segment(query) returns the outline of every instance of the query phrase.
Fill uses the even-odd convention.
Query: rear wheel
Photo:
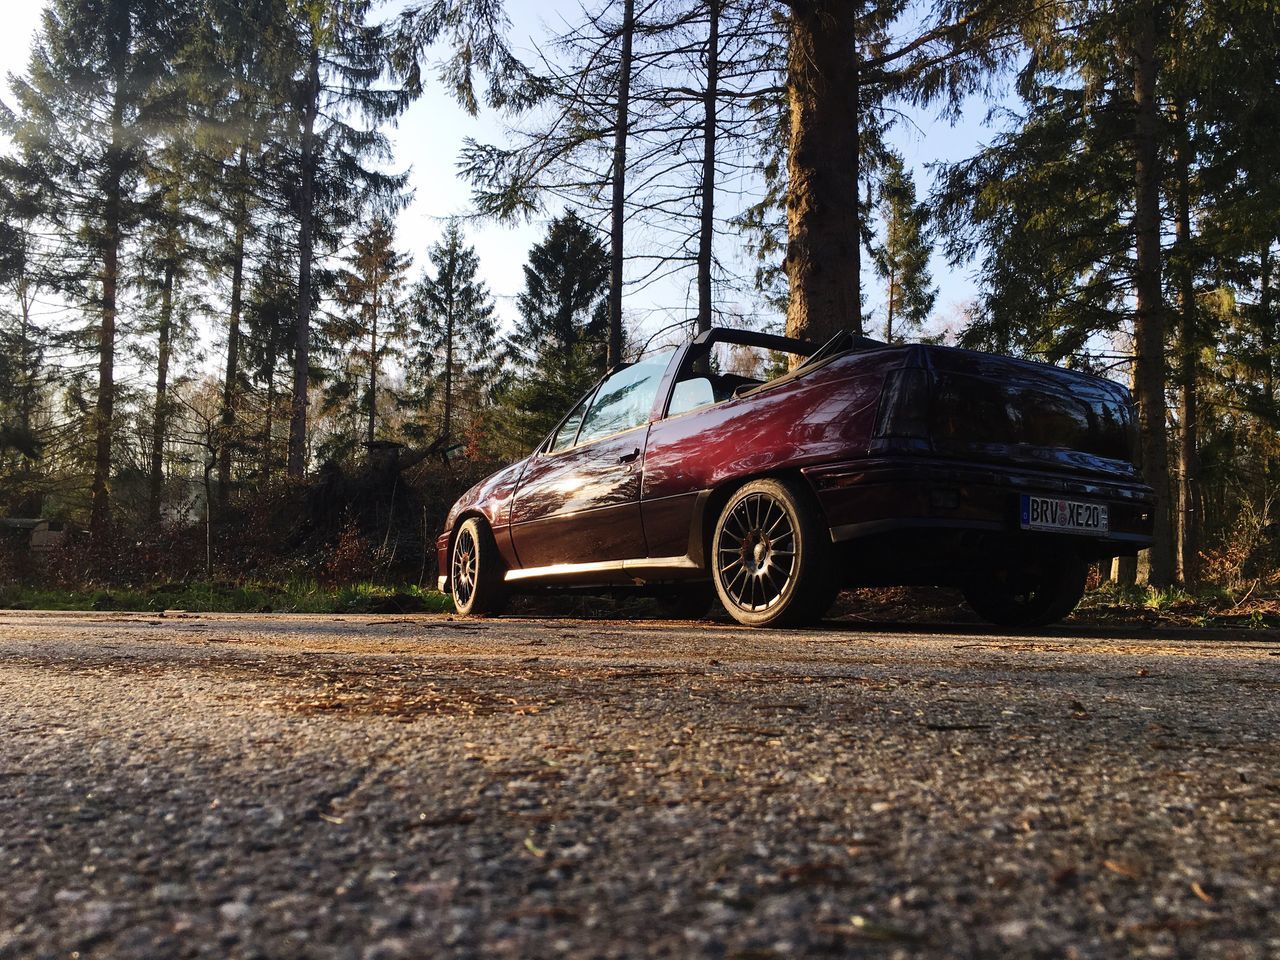
[[[964,590],[965,600],[978,615],[995,624],[1007,627],[1039,627],[1060,621],[1075,608],[1083,594],[1087,577],[1087,566],[1080,557],[1072,553],[1029,558],[1024,562],[1012,563],[995,568],[986,576],[967,585]]]
[[[477,517],[471,517],[462,524],[454,541],[450,569],[452,595],[458,614],[483,616],[501,613],[505,609],[507,597],[503,563],[491,530],[485,522]]]
[[[741,623],[753,626],[793,626],[818,621],[834,599],[832,553],[826,529],[806,490],[779,480],[767,479],[750,482],[735,493],[724,506],[713,534],[712,553],[713,578],[717,593],[728,612]]]

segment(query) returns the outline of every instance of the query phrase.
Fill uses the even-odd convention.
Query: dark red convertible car
[[[530,456],[477,484],[452,507],[437,545],[441,586],[465,615],[499,613],[513,590],[637,587],[663,598],[674,616],[706,615],[716,598],[736,620],[749,625],[798,625],[822,618],[843,586],[929,583],[959,587],[977,614],[1004,626],[1032,626],[1054,622],[1072,611],[1083,592],[1087,561],[1134,553],[1151,542],[1153,497],[1133,463],[1134,431],[1130,394],[1112,381],[1039,363],[938,346],[884,344],[845,333],[820,347],[783,337],[717,328],[686,344],[611,370]]]

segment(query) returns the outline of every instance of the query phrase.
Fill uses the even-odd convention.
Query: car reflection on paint
[[[1133,413],[1129,393],[1115,382],[1044,364],[934,345],[889,345],[844,333],[822,346],[754,332],[714,329],[678,348],[658,352],[609,371],[530,456],[482,481],[454,504],[437,544],[441,588],[450,590],[460,613],[500,613],[512,592],[572,588],[635,588],[658,596],[677,617],[705,616],[717,603],[739,622],[751,625],[797,625],[819,620],[845,586],[913,584],[957,585],[978,614],[1000,625],[1031,626],[1054,622],[1071,612],[1083,592],[1088,561],[1135,553],[1151,543],[1153,497],[1133,463]],[[1051,501],[1076,518],[1070,525],[1043,519],[1041,505]],[[766,358],[764,366],[739,362],[751,350]]]

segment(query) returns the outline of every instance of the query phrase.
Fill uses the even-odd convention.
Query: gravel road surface
[[[853,629],[777,632],[688,623],[410,618],[0,614],[0,958],[294,957],[369,960],[451,957],[1280,957],[1280,644],[1251,638],[1020,636]]]

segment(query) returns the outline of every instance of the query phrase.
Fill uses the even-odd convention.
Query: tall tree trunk
[[[278,363],[278,355],[273,351],[267,362],[267,377],[265,387],[265,406],[263,427],[260,442],[260,471],[264,481],[268,481],[274,469],[273,453],[272,449],[273,443],[275,402],[276,397],[275,386],[276,370]]]
[[[125,160],[125,131],[124,118],[127,81],[127,56],[131,43],[131,24],[128,5],[115,4],[111,14],[119,20],[111,47],[111,55],[116,70],[111,112],[111,140],[107,153],[107,173],[104,186],[104,213],[101,320],[98,339],[98,391],[94,414],[95,448],[94,472],[91,489],[90,531],[95,542],[102,543],[110,527],[110,480],[112,464],[114,401],[114,356],[120,245],[122,240],[123,179]]]
[[[1190,206],[1190,174],[1191,150],[1185,103],[1180,102],[1174,111],[1178,140],[1176,155],[1177,171],[1176,246],[1179,251],[1178,266],[1178,287],[1180,320],[1179,383],[1179,484],[1177,536],[1177,578],[1184,586],[1193,587],[1198,583],[1199,534],[1201,526],[1198,505],[1198,355],[1199,338],[1196,311]]]
[[[706,85],[704,93],[703,150],[699,193],[701,207],[697,261],[698,307],[697,327],[699,332],[710,331],[713,321],[712,278],[716,176],[715,153],[717,138],[717,110],[718,106],[720,0],[708,0],[709,27],[706,69]]]
[[[153,423],[148,508],[148,518],[154,524],[160,522],[164,480],[164,447],[167,436],[168,414],[168,376],[170,360],[175,265],[172,258],[166,263],[162,289],[158,336],[158,356]]]
[[[821,343],[845,327],[861,335],[860,288],[859,130],[860,95],[856,48],[857,4],[844,0],[792,0],[787,82],[790,113],[787,213],[789,242],[786,263],[789,291],[787,334]]]
[[[231,446],[235,425],[238,394],[238,368],[240,348],[240,326],[243,298],[243,281],[248,212],[246,193],[248,144],[242,144],[239,153],[232,261],[232,279],[228,325],[226,364],[221,415],[221,439],[219,445],[218,484],[218,503],[225,508],[229,498],[231,479]]]
[[[885,339],[886,343],[894,343],[893,326],[895,315],[895,297],[897,285],[897,272],[895,263],[890,268]]]
[[[454,354],[454,292],[451,290],[449,304],[445,313],[446,326],[445,337],[445,347],[446,353],[444,393],[443,428],[442,435],[446,443],[452,441],[452,405]]]
[[[21,379],[18,385],[18,427],[27,437],[31,434],[38,394],[37,375],[39,351],[34,341],[35,328],[32,318],[32,291],[24,265],[16,283],[15,293],[18,301],[20,313],[19,341],[21,353],[20,365],[17,371]],[[33,459],[19,454],[16,463],[16,476],[24,486],[35,474]],[[36,508],[30,511],[32,515],[38,514],[43,504],[43,495],[27,491],[22,498]]]
[[[1260,255],[1260,275],[1259,324],[1260,334],[1264,348],[1264,364],[1263,371],[1265,398],[1268,412],[1274,416],[1276,407],[1275,374],[1275,361],[1274,352],[1276,340],[1276,325],[1272,317],[1272,237],[1267,237]]]
[[[287,468],[288,477],[295,479],[303,478],[306,464],[309,362],[309,339],[311,314],[315,157],[315,127],[319,110],[320,83],[318,41],[313,35],[309,58],[306,98],[301,143],[301,185],[299,201],[300,222],[299,243],[299,284],[295,334],[294,366]]]
[[[622,335],[626,159],[629,123],[629,104],[634,26],[634,0],[625,0],[622,26],[613,156],[611,212],[611,262],[608,307],[609,324],[607,362],[610,367],[622,361],[623,340]]]
[[[32,300],[30,283],[23,267],[23,272],[16,284],[16,293],[20,310],[20,341],[22,351],[21,374],[22,379],[19,390],[19,416],[18,425],[24,433],[29,433],[32,427],[37,394],[36,381],[36,359],[37,351],[33,342],[34,326],[32,319]],[[29,465],[29,458],[23,458],[24,465]]]
[[[1263,349],[1263,373],[1264,407],[1267,416],[1273,425],[1280,419],[1280,412],[1277,408],[1276,386],[1275,379],[1276,324],[1272,316],[1272,237],[1268,236],[1261,251],[1260,264],[1259,331]],[[1265,455],[1264,474],[1269,494],[1276,472],[1275,444],[1269,444]]]
[[[1144,2],[1135,16],[1134,50],[1135,148],[1135,195],[1134,224],[1136,239],[1135,392],[1142,443],[1143,472],[1155,495],[1154,541],[1150,555],[1150,584],[1159,587],[1168,586],[1174,579],[1174,545],[1172,533],[1165,393],[1166,370],[1164,305],[1162,299],[1162,255],[1160,237],[1159,115],[1156,99],[1158,68],[1155,38],[1155,20],[1152,2]]]
[[[378,288],[375,280],[374,291],[374,298],[371,324],[370,343],[371,347],[370,358],[370,375],[367,432],[367,443],[371,445],[375,441],[377,409],[378,355]]]
[[[888,261],[889,266],[885,337],[885,341],[890,344],[894,342],[893,333],[893,324],[895,317],[895,298],[897,275],[896,218],[895,213],[896,207],[890,205],[890,214],[887,218],[886,231],[885,257]],[[872,194],[868,183],[868,205],[869,209]]]
[[[1138,569],[1138,558],[1136,554],[1129,556],[1118,556],[1113,558],[1110,567],[1110,579],[1118,585],[1124,587],[1132,587],[1136,585]],[[1136,370],[1131,367],[1129,389],[1134,391]]]

